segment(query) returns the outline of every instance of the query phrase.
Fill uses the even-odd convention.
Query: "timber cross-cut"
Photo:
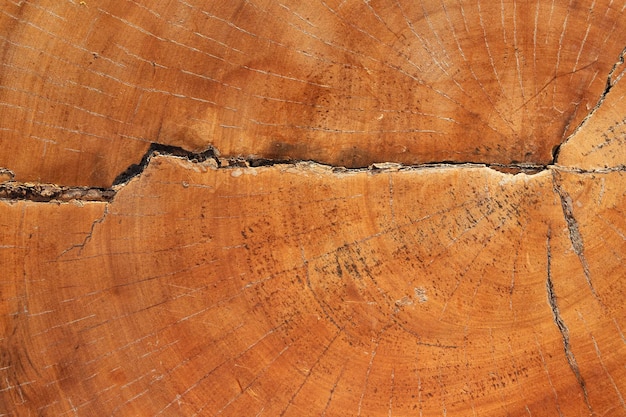
[[[0,16],[0,415],[13,416],[624,416],[626,384],[626,268],[626,106],[625,102],[626,4],[622,1],[419,0],[261,0],[144,2],[132,0],[62,1],[5,1]]]

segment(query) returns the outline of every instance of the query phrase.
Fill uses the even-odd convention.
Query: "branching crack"
[[[184,158],[194,162],[213,161],[215,168],[251,167],[271,166],[281,164],[293,164],[308,162],[328,166],[314,161],[283,159],[278,160],[248,156],[220,158],[218,150],[211,146],[204,152],[191,152],[175,146],[152,143],[138,164],[133,164],[115,178],[111,188],[75,186],[77,187],[40,183],[25,183],[14,181],[15,175],[11,170],[0,167],[0,175],[8,176],[11,180],[0,183],[0,200],[25,200],[37,202],[61,202],[78,201],[111,202],[115,196],[118,189],[143,172],[155,154],[166,155]],[[485,167],[509,174],[523,173],[529,175],[535,174],[551,168],[562,169],[557,163],[561,146],[572,138],[586,123],[604,102],[609,92],[626,73],[623,67],[626,59],[626,46],[624,48],[608,74],[605,88],[597,103],[582,120],[571,135],[552,149],[552,161],[548,164],[516,163],[506,164],[447,161],[423,163],[416,165],[406,165],[394,163],[376,163],[366,167],[349,168],[330,166],[331,170],[340,172],[355,171],[409,170],[438,167],[467,167],[472,168]],[[573,239],[577,233],[577,226],[573,217],[568,217],[566,198],[559,192],[575,249],[581,260],[589,283],[590,283],[588,271],[582,250]],[[583,70],[593,65],[593,63],[572,72],[556,75],[542,90],[556,78]],[[620,165],[612,171],[625,171],[626,167]],[[576,170],[576,172],[585,173],[589,171]]]
[[[584,253],[584,241],[579,229],[579,226],[573,212],[573,206],[571,196],[560,186],[560,175],[557,171],[553,171],[553,184],[554,190],[559,196],[564,217],[567,224],[570,240],[573,248],[581,264],[586,281],[592,293],[597,300],[600,301],[599,297],[592,283],[590,269]]]
[[[592,415],[593,413],[589,400],[585,382],[581,374],[576,360],[571,348],[568,328],[562,318],[559,310],[552,280],[551,261],[551,229],[548,230],[546,245],[547,249],[547,272],[546,287],[548,303],[552,312],[554,322],[562,336],[565,355],[568,363],[583,393],[585,402]]]

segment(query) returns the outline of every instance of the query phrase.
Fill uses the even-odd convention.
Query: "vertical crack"
[[[620,66],[624,64],[625,62],[626,51],[626,47],[624,47],[620,54],[617,61],[613,66],[608,75],[607,83],[605,88],[605,92],[603,93],[603,99],[609,91],[622,77],[626,71],[622,70],[618,75],[614,77],[614,75]]]
[[[600,302],[600,299],[594,287],[591,279],[591,275],[588,263],[584,254],[584,243],[583,238],[580,232],[578,223],[573,214],[573,206],[571,197],[561,186],[559,182],[560,174],[553,169],[553,185],[554,191],[558,194],[565,220],[567,224],[570,240],[573,248],[582,266],[585,279],[594,297]]]
[[[547,246],[547,272],[546,287],[548,303],[552,312],[554,322],[562,336],[565,355],[570,368],[583,392],[585,402],[592,416],[594,413],[590,404],[585,382],[581,374],[576,360],[571,348],[568,328],[562,318],[559,310],[552,280],[551,261],[551,231],[549,227],[547,235],[546,248]]]

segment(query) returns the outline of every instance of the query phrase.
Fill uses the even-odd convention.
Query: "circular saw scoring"
[[[350,167],[364,167],[376,162],[420,163],[448,161],[507,164],[516,163],[549,164],[555,148],[571,135],[603,97],[608,79],[626,44],[626,20],[621,6],[610,0],[568,2],[468,1],[344,0],[306,2],[291,1],[155,2],[148,4],[132,1],[78,2],[11,2],[0,15],[3,71],[0,77],[0,104],[3,109],[0,165],[13,170],[20,181],[38,180],[69,185],[110,186],[116,176],[141,158],[151,142],[179,146],[194,152],[213,147],[224,155],[284,160],[309,160]]]

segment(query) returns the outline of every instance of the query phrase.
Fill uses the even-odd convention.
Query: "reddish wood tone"
[[[91,1],[4,1],[0,14],[0,415],[21,416],[609,416],[626,416],[626,305],[626,224],[623,57],[626,44],[626,5],[613,1],[431,1],[382,0],[151,2]],[[112,187],[116,177],[143,159],[138,175]],[[220,155],[197,154],[210,148]]]
[[[441,161],[546,164],[552,161],[552,150],[570,135],[602,97],[608,77],[626,45],[626,26],[621,3],[608,0],[569,2],[504,0],[499,2],[374,0],[362,1],[263,1],[159,2],[148,4],[126,0],[90,2],[8,2],[0,15],[2,37],[0,102],[3,110],[0,165],[15,171],[17,180],[79,185],[110,186],[116,176],[132,163],[138,162],[152,141],[199,151],[213,145],[225,156],[253,156],[261,158],[308,160],[351,167],[391,161],[412,164]]]

